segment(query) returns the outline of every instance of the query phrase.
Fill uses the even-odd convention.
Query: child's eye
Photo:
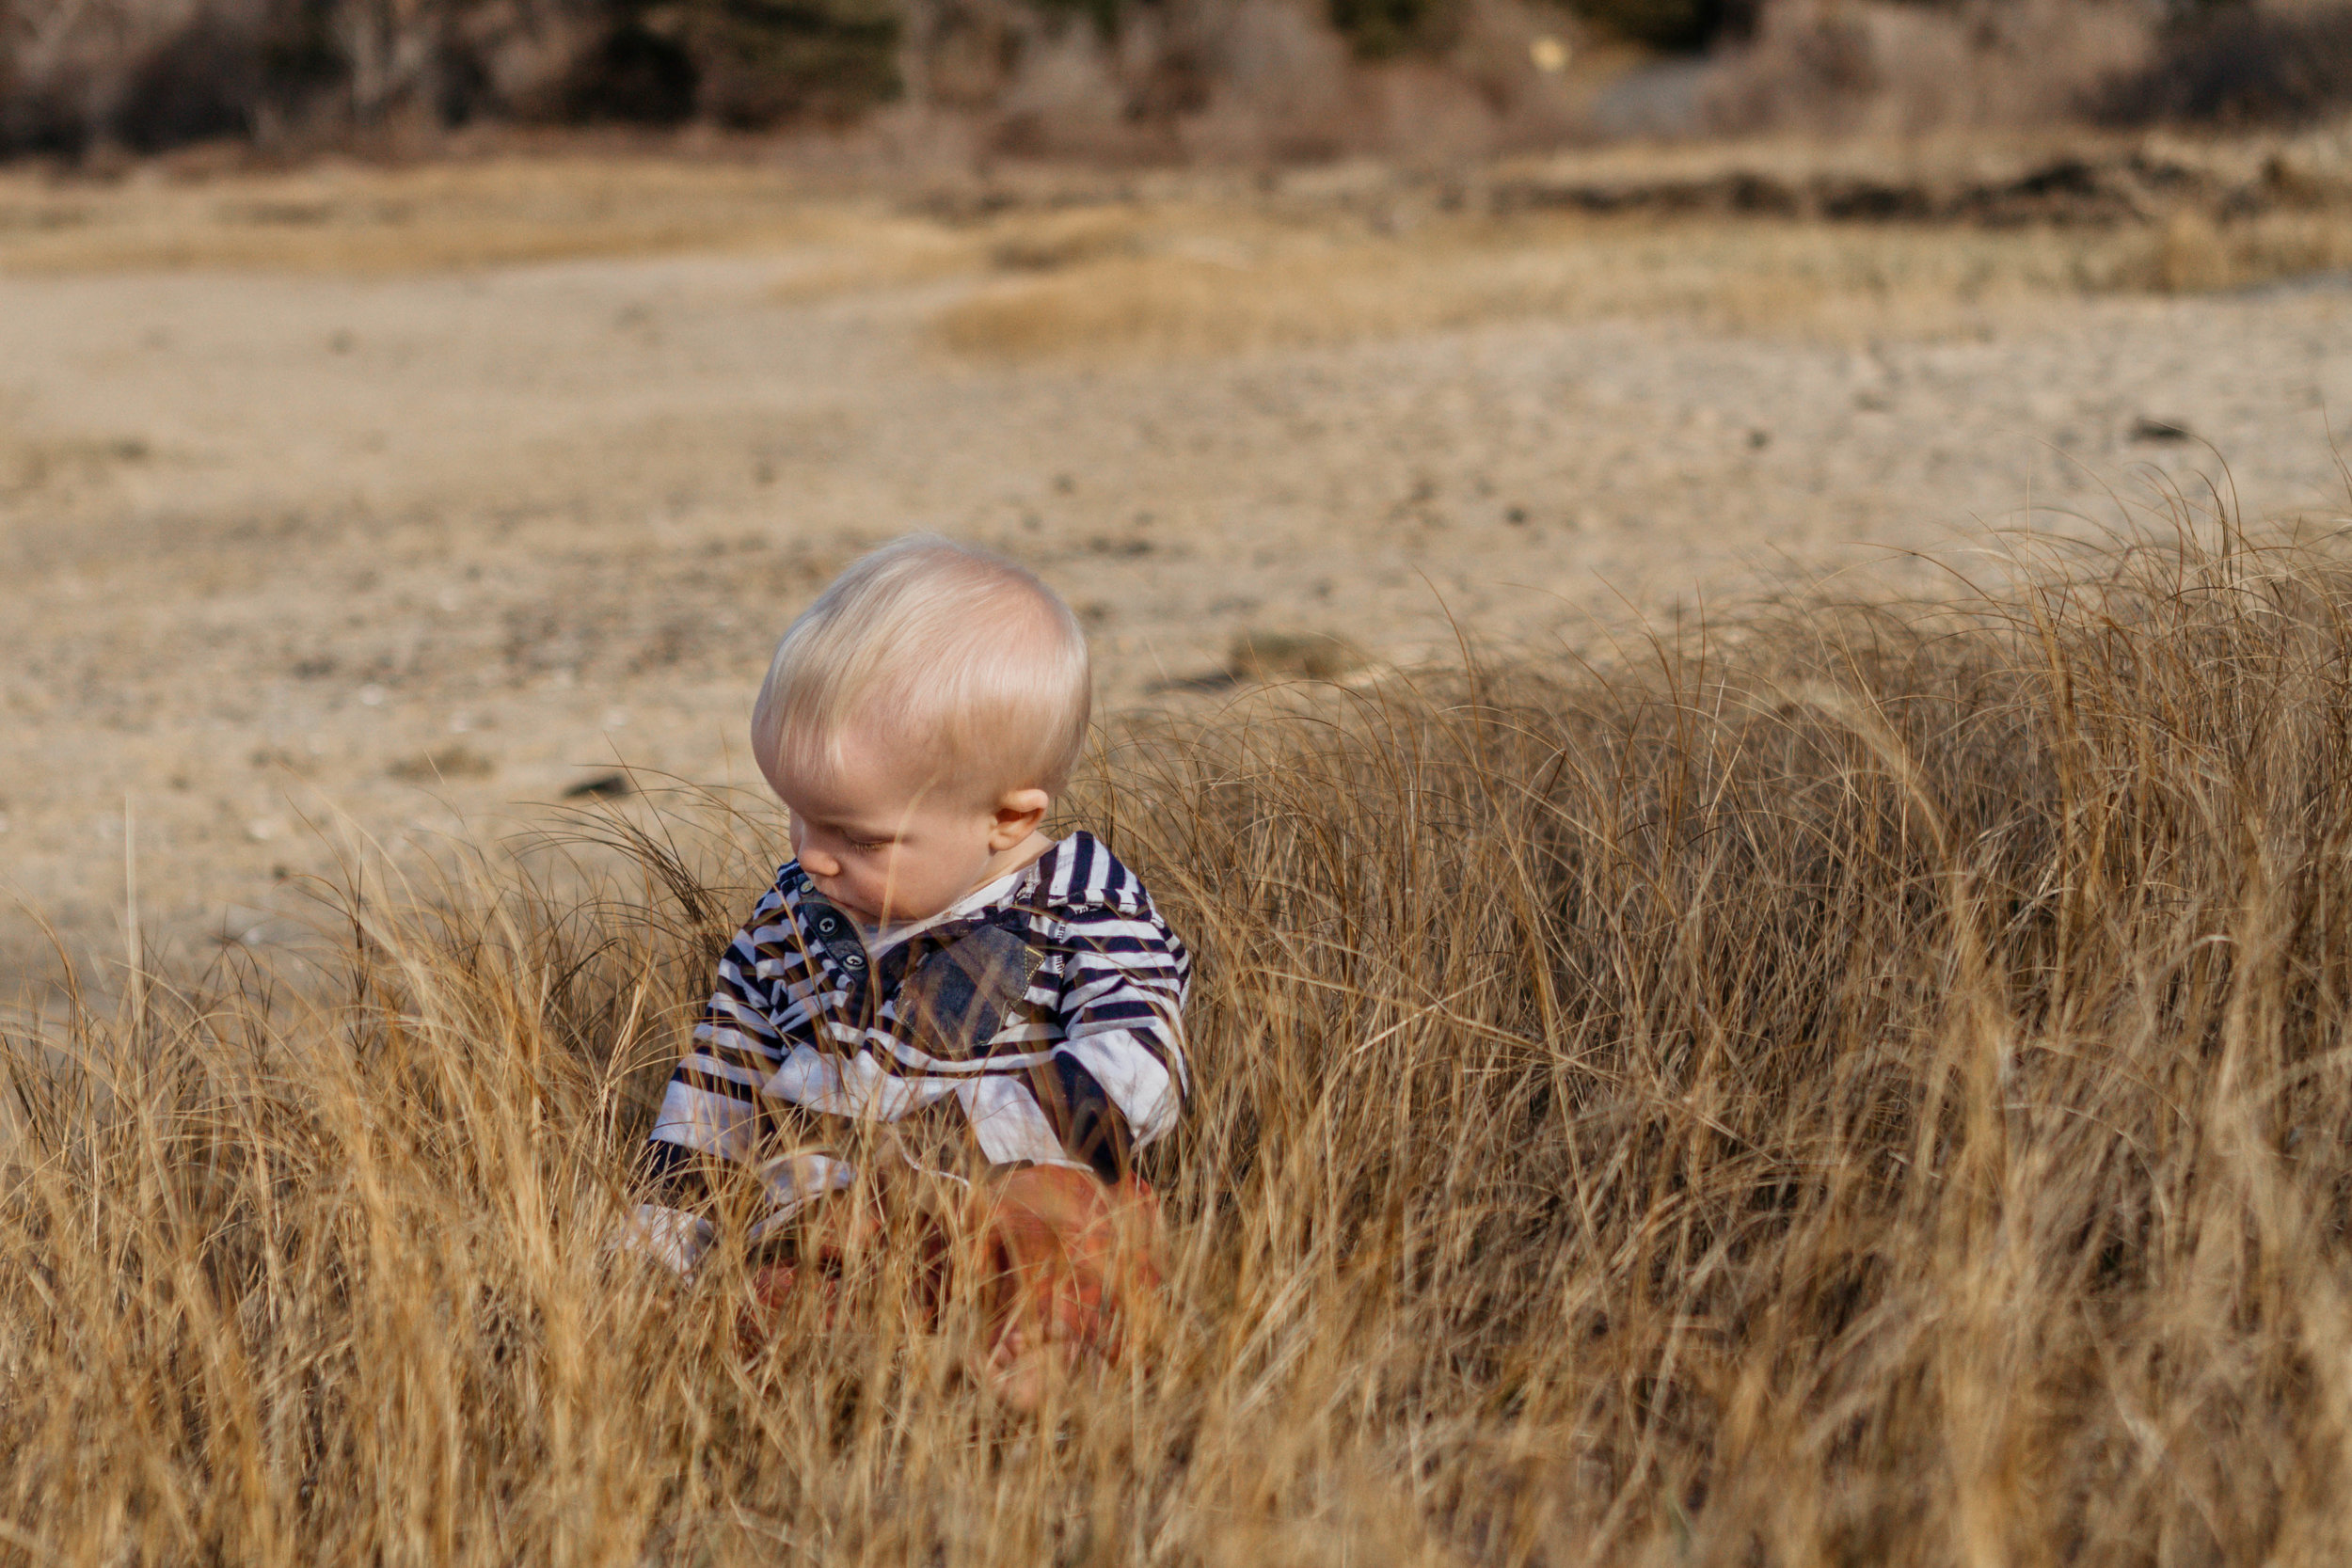
[[[865,840],[852,837],[844,839],[850,848],[865,852],[872,852],[887,847],[889,840]]]

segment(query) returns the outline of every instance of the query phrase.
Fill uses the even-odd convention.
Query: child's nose
[[[803,868],[819,877],[833,878],[840,874],[841,866],[837,860],[818,850],[804,850],[801,857]]]

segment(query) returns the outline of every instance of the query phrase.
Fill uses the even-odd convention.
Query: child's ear
[[[1037,830],[1051,803],[1051,796],[1041,789],[1032,787],[1010,791],[998,799],[989,840],[992,850],[999,851],[1012,847],[1025,840]]]

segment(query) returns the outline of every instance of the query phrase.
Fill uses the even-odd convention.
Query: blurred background
[[[156,153],[225,138],[284,157],[328,146],[421,149],[463,128],[607,127],[824,131],[872,154],[966,166],[1001,157],[1057,156],[1129,162],[1295,160],[1373,153],[1429,162],[1613,137],[1800,130],[1843,134],[2086,125],[2233,125],[2305,120],[2327,114],[2352,81],[2352,7],[2309,0],[11,0],[0,15],[0,150],[83,160]]]
[[[750,786],[743,716],[775,634],[834,569],[898,531],[932,528],[1016,552],[1068,594],[1096,635],[1107,711],[1210,704],[1266,679],[1368,679],[1484,648],[1592,658],[1793,584],[1914,583],[1999,569],[2018,531],[2096,533],[2178,491],[2209,512],[2328,529],[2344,503],[2329,420],[2352,404],[2352,7],[2269,0],[0,0],[0,990],[47,984],[63,954],[103,990],[140,950],[195,963],[300,934],[312,880],[380,847],[418,864],[676,781]]]

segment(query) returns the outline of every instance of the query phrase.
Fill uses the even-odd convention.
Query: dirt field
[[[62,192],[0,183],[0,621],[9,629],[0,772],[0,990],[43,970],[42,920],[103,986],[123,951],[126,810],[148,941],[185,958],[295,930],[302,874],[331,865],[341,844],[490,836],[545,818],[541,804],[621,762],[712,784],[751,782],[740,736],[756,675],[785,621],[857,549],[914,527],[982,540],[1036,563],[1094,626],[1109,705],[1202,701],[1243,632],[1336,632],[1385,664],[1444,657],[1456,638],[1593,646],[1607,630],[1913,550],[1967,563],[1994,529],[2104,516],[2157,475],[2230,474],[2249,515],[2330,518],[2344,503],[2327,423],[2352,409],[2352,293],[2336,274],[2192,295],[2125,289],[2148,239],[1699,218],[1449,217],[1398,203],[1303,208],[1198,189],[1103,207],[978,214],[806,193],[758,172],[538,165],[394,176],[332,171],[206,185]]]

